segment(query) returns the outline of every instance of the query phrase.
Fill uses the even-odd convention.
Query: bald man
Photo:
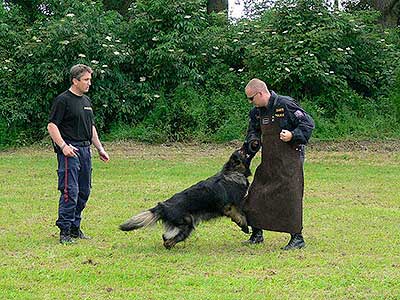
[[[313,120],[291,97],[281,96],[272,91],[268,90],[266,83],[259,79],[255,78],[250,80],[245,89],[247,100],[255,106],[249,113],[249,125],[246,138],[242,148],[248,155],[251,160],[261,147],[262,149],[262,162],[257,168],[245,202],[244,208],[249,224],[252,228],[252,234],[249,240],[244,243],[258,244],[263,242],[263,230],[283,232],[290,233],[291,237],[284,250],[299,249],[305,247],[305,242],[302,235],[303,199],[304,182],[303,167],[305,146],[310,138],[315,125]]]

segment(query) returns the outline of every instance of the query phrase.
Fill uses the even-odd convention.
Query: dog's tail
[[[153,209],[149,210],[147,210],[139,214],[134,216],[119,226],[120,230],[127,231],[135,230],[140,228],[149,226],[154,224],[160,219],[160,215]]]

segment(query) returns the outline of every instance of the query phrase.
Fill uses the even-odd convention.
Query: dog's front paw
[[[244,233],[248,233],[250,232],[248,227],[246,218],[243,216],[239,215],[239,216],[232,217],[231,220],[238,226],[239,226]]]

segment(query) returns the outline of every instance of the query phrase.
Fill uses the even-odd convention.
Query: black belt
[[[74,146],[83,147],[92,145],[91,144],[91,142],[89,141],[71,142],[73,141],[66,141],[65,140],[66,144],[70,144]]]

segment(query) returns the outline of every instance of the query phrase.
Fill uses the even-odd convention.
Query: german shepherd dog
[[[249,185],[247,177],[251,175],[249,167],[249,163],[245,153],[241,150],[236,150],[225,164],[220,172],[215,175],[188,188],[159,203],[154,207],[134,216],[118,227],[124,231],[129,231],[155,224],[160,219],[165,227],[165,231],[163,235],[163,244],[165,248],[170,249],[180,242],[184,241],[201,221],[209,220],[216,217],[225,216],[230,217],[245,233],[249,232],[245,216],[241,209],[244,197],[246,195]]]

